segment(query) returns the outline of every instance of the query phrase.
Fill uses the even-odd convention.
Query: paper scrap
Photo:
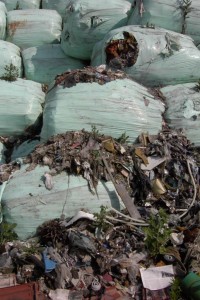
[[[141,169],[145,171],[150,171],[152,170],[159,165],[165,161],[167,159],[164,157],[165,158],[161,157],[153,157],[149,156],[151,157],[147,157],[148,161],[148,164],[144,165],[146,164],[141,164]]]
[[[140,271],[143,284],[144,288],[146,288],[152,290],[158,290],[163,289],[171,285],[174,278],[174,272],[173,265],[165,265],[167,266],[156,267],[152,267],[147,269],[141,268]]]

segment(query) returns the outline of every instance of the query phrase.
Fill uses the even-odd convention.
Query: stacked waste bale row
[[[185,7],[174,0],[164,2],[149,0],[143,1],[113,0],[109,1],[77,0],[5,0],[0,3],[0,82],[0,136],[6,137],[24,135],[30,135],[33,129],[39,128],[41,141],[25,142],[13,153],[12,160],[20,158],[31,152],[38,143],[47,139],[52,135],[70,130],[91,129],[92,125],[102,133],[117,137],[125,131],[132,143],[142,131],[147,131],[151,134],[156,134],[162,127],[163,114],[170,127],[185,129],[189,138],[198,146],[200,145],[199,127],[200,123],[199,86],[197,82],[200,77],[200,52],[198,48],[200,34],[199,25],[199,3],[193,0],[189,11],[184,11]],[[73,205],[66,207],[66,195],[70,194],[68,190],[81,187],[84,196],[90,200],[86,205],[86,209],[93,200],[99,206],[107,201],[108,195],[102,184],[99,199],[86,193],[87,183],[73,178],[70,187],[65,186],[66,178],[63,174],[55,179],[55,190],[51,191],[41,188],[43,175],[49,168],[37,168],[29,173],[25,172],[27,166],[23,166],[7,185],[2,193],[2,201],[5,207],[4,212],[7,220],[16,222],[17,218],[21,217],[17,229],[23,239],[32,233],[42,220],[60,216],[61,208],[66,216],[75,214]],[[26,233],[26,225],[30,217],[26,210],[35,212],[30,227]],[[112,81],[104,66],[100,65],[105,65],[118,74]],[[1,142],[0,147],[0,164],[5,161],[2,151],[4,146]],[[42,211],[43,203],[49,203],[48,209],[53,215]],[[72,203],[78,197],[76,192],[72,193]],[[119,69],[132,77],[120,75]],[[47,94],[42,84],[49,85]],[[59,204],[55,210],[55,199],[59,199]],[[89,64],[94,67],[83,70]],[[110,192],[114,192],[114,187],[110,185]],[[55,76],[63,73],[54,81]],[[13,205],[17,200],[20,205]],[[24,185],[22,190],[17,187]],[[12,80],[12,76],[19,79]]]

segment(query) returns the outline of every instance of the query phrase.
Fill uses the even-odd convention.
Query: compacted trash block
[[[29,9],[27,10],[17,10],[8,12],[7,19],[7,40],[17,45],[23,49],[28,48],[33,46],[37,46],[46,44],[59,43],[60,39],[62,24],[62,19],[58,12],[53,10]]]

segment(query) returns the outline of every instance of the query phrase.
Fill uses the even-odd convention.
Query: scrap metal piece
[[[140,214],[138,210],[134,204],[133,201],[129,195],[123,184],[117,184],[114,179],[107,162],[104,156],[100,153],[100,155],[104,164],[111,179],[115,187],[117,192],[122,200],[129,213],[131,217],[137,219],[141,219],[141,218]]]

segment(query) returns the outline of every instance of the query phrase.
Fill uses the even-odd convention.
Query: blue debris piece
[[[52,260],[47,257],[47,251],[48,253],[47,249],[45,249],[42,254],[44,262],[45,269],[45,273],[48,273],[55,269],[55,268],[57,264],[56,262]]]

